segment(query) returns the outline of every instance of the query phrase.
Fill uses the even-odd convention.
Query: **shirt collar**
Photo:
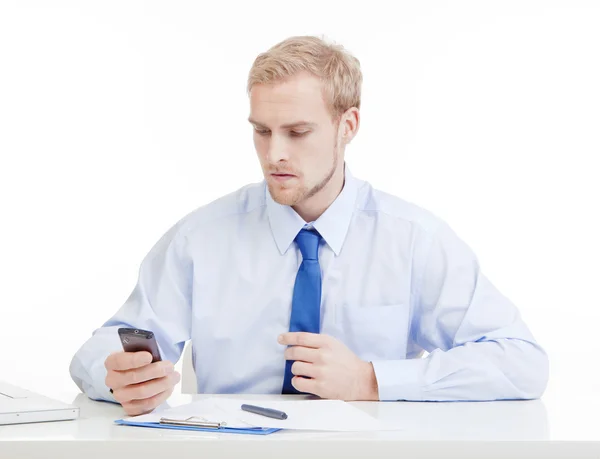
[[[358,186],[357,181],[352,175],[346,164],[344,170],[345,177],[343,189],[334,201],[318,219],[312,224],[337,256],[340,252],[348,230],[355,206]],[[291,206],[282,205],[274,201],[269,192],[265,181],[265,191],[268,216],[273,236],[281,254],[285,254],[299,232],[307,223],[295,212]]]

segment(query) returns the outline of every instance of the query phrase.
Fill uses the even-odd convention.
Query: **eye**
[[[263,136],[267,135],[270,131],[266,130],[261,130],[255,129],[255,132],[260,135]]]
[[[307,134],[308,134],[309,131],[300,132],[294,131],[290,131],[290,136],[295,137],[301,137]]]

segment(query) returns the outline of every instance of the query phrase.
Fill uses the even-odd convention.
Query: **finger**
[[[148,352],[144,351],[134,352],[125,352],[121,351],[109,355],[105,361],[105,366],[107,370],[119,370],[121,371],[141,367],[152,362],[152,355]]]
[[[173,372],[167,376],[149,381],[139,384],[122,387],[114,390],[113,395],[117,401],[121,403],[133,400],[141,400],[150,398],[168,389],[178,383],[180,379],[180,376],[178,372]]]
[[[170,397],[174,389],[174,386],[164,391],[149,398],[141,400],[134,400],[127,402],[122,405],[124,409],[129,416],[135,416],[148,413],[153,410],[165,401]]]
[[[289,345],[296,345],[313,348],[319,348],[328,346],[331,339],[329,336],[320,334],[304,332],[287,332],[279,335],[278,341],[280,344]]]
[[[149,381],[139,384],[127,386],[114,390],[113,394],[116,400],[122,404],[134,400],[143,400],[154,396],[172,387],[179,382],[180,376],[178,372],[173,372],[167,376]]]
[[[284,351],[284,357],[288,360],[304,361],[305,362],[314,363],[320,361],[320,355],[321,351],[318,349],[300,346],[291,346]]]
[[[299,361],[295,361],[291,367],[291,371],[293,375],[299,376],[303,376],[312,378],[316,378],[318,373],[318,369],[311,363],[303,362]]]
[[[316,380],[312,379],[304,378],[300,376],[294,376],[291,381],[293,387],[299,391],[310,394],[319,395],[318,390],[318,384]]]
[[[174,366],[172,362],[168,361],[159,361],[134,369],[123,371],[111,371],[107,373],[106,381],[106,385],[111,388],[115,389],[130,385],[137,384],[166,376],[174,371]]]

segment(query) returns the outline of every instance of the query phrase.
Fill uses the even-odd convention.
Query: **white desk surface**
[[[74,392],[61,394],[53,397],[80,406],[79,420],[47,423],[0,426],[0,458],[25,457],[29,458],[44,457],[76,458],[109,457],[117,452],[117,457],[169,458],[191,457],[191,453],[201,454],[202,459],[210,457],[279,458],[336,457],[399,457],[474,458],[539,457],[587,457],[600,458],[600,421],[596,426],[575,414],[589,411],[599,412],[600,398],[572,398],[569,402],[570,409],[554,410],[556,419],[550,419],[544,400],[495,402],[454,402],[444,403],[410,402],[355,402],[356,406],[381,419],[397,419],[408,427],[405,431],[357,433],[281,431],[265,436],[167,430],[115,425],[113,421],[125,416],[120,405],[92,401],[82,394]],[[176,394],[168,401],[172,406],[189,402],[204,396]],[[279,398],[283,396],[244,396],[246,398]]]

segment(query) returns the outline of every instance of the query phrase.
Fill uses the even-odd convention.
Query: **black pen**
[[[284,412],[273,409],[256,406],[254,405],[242,404],[241,409],[245,411],[275,419],[284,420],[289,416]]]

